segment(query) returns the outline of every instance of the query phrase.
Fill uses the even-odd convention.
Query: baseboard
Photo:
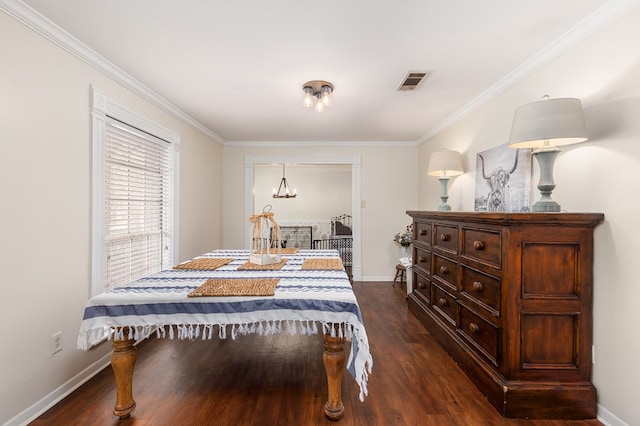
[[[14,417],[4,424],[4,426],[20,426],[27,425],[74,391],[105,368],[110,365],[110,361],[111,353],[109,353],[92,364],[49,394],[42,399]]]
[[[628,424],[611,412],[605,408],[601,405],[598,405],[598,414],[597,419],[606,426],[629,426]]]
[[[357,280],[355,278],[355,273],[354,275],[354,281],[362,281],[371,282],[373,281],[388,282],[388,283],[393,281],[393,275],[389,276],[385,275],[386,276],[364,276]]]

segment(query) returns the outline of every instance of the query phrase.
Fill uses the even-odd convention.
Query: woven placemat
[[[281,248],[281,254],[294,254],[298,253],[299,248]],[[269,253],[273,254],[277,253],[277,249],[271,249],[270,248]],[[267,249],[263,249],[262,248],[261,253],[267,253]]]
[[[187,297],[228,296],[271,296],[275,295],[275,289],[280,279],[278,278],[254,278],[252,279],[209,279],[200,286],[189,293]]]
[[[272,264],[263,265],[252,263],[248,261],[238,267],[238,270],[279,270],[286,264],[288,259],[282,258],[280,262]]]
[[[304,270],[342,270],[344,269],[342,261],[340,258],[310,258],[304,260],[301,269]]]
[[[183,269],[206,270],[214,270],[231,262],[235,259],[231,258],[198,258],[187,262],[174,266],[174,269]]]

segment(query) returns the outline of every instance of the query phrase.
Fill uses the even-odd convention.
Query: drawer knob
[[[478,325],[474,323],[470,323],[469,327],[469,331],[473,334],[477,334],[479,331],[479,327]]]
[[[426,288],[426,284],[422,281],[419,281],[418,283],[418,287],[419,289],[423,289]]]
[[[450,239],[450,235],[446,234],[441,234],[440,236],[440,240],[444,242],[449,241]]]
[[[443,275],[449,274],[448,273],[449,271],[447,267],[445,266],[441,266],[439,270],[440,270],[440,274]]]
[[[473,243],[473,246],[475,250],[483,250],[484,248],[484,242],[479,240],[475,240]]]
[[[423,256],[419,256],[418,258],[418,262],[421,263],[425,263],[427,259],[427,258]]]
[[[446,299],[444,298],[440,298],[438,301],[438,305],[442,307],[446,307],[448,304]]]
[[[423,236],[427,235],[427,230],[425,229],[421,229],[419,232],[420,236]]]
[[[483,286],[481,282],[477,281],[474,281],[472,285],[473,290],[479,292],[483,290]]]

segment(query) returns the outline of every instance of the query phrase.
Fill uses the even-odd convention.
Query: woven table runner
[[[231,258],[198,258],[178,265],[174,266],[174,269],[183,269],[206,270],[214,270],[231,262],[235,259]]]
[[[300,248],[281,248],[281,254],[297,254],[299,249]],[[272,254],[277,254],[277,249],[269,249],[269,253]],[[263,249],[259,252],[263,254],[267,253],[267,249]]]
[[[253,278],[251,279],[209,279],[203,284],[189,293],[187,297],[227,296],[271,296],[275,295],[275,289],[280,279],[278,278]]]
[[[280,270],[286,264],[288,259],[282,258],[280,262],[272,264],[263,265],[252,263],[248,261],[238,267],[238,270]]]
[[[304,260],[301,269],[304,270],[342,270],[344,269],[342,261],[340,258],[310,258]]]

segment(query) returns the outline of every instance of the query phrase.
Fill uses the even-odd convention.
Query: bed
[[[175,268],[157,273],[91,298],[86,305],[78,339],[78,347],[86,351],[108,331],[113,347],[111,361],[116,383],[116,402],[113,413],[121,418],[127,418],[135,407],[132,378],[136,355],[135,343],[154,334],[159,338],[188,339],[238,338],[246,334],[300,333],[306,335],[322,334],[326,348],[323,355],[327,378],[327,400],[324,407],[325,415],[333,420],[341,419],[344,409],[341,397],[342,374],[345,366],[360,388],[359,398],[363,402],[367,393],[367,382],[372,363],[368,340],[359,305],[336,250],[309,250],[283,249],[284,267],[272,270],[241,269],[248,266],[249,250],[216,250],[193,259],[189,262],[228,262],[212,270],[187,267],[193,263],[179,265]],[[200,291],[207,280],[218,282],[232,282],[236,288],[249,281],[278,280],[273,296],[219,296],[189,297],[188,293]],[[345,339],[351,341],[348,359],[344,349]],[[331,263],[331,268],[322,267],[322,262]]]
[[[343,262],[344,266],[351,267],[353,263],[353,254],[352,216],[347,214],[343,214],[338,216],[332,217],[331,222],[331,235],[327,238],[314,240],[312,245],[314,249],[330,249],[337,250]]]

